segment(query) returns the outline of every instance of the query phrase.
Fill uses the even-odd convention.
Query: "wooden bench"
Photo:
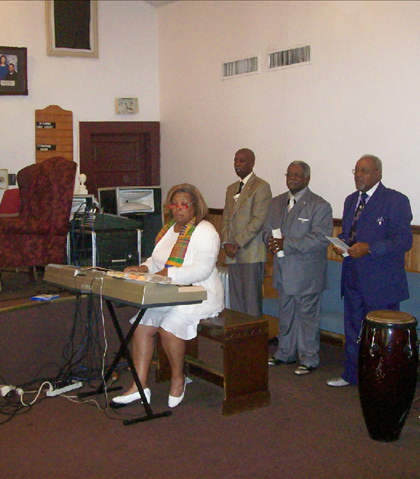
[[[268,324],[267,320],[225,309],[217,317],[201,320],[198,329],[198,336],[187,343],[185,361],[189,369],[189,373],[224,388],[225,396],[222,407],[222,414],[226,416],[252,409],[268,406],[270,402],[270,394],[268,388]],[[220,343],[223,356],[223,364],[222,369],[199,359],[198,337],[199,336]],[[156,381],[160,382],[170,379],[170,366],[158,334]]]

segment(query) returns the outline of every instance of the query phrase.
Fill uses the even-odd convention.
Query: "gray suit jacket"
[[[221,232],[221,241],[222,245],[226,242],[234,244],[236,241],[241,247],[234,260],[226,257],[226,264],[237,263],[251,263],[266,262],[267,258],[267,250],[262,240],[261,230],[267,215],[269,205],[272,198],[270,186],[268,183],[258,177],[253,173],[243,189],[236,203],[233,198],[236,193],[238,181],[228,187],[226,195],[225,205],[222,217]]]
[[[331,236],[333,229],[332,210],[330,204],[319,196],[311,192],[309,188],[288,214],[287,207],[288,194],[284,193],[274,198],[270,205],[268,215],[263,228],[263,240],[267,246],[272,234],[272,230],[280,228],[284,238],[284,257],[275,257],[273,261],[273,287],[277,289],[280,284],[288,295],[303,295],[319,293],[326,289],[327,277],[327,248],[329,243],[325,236]]]

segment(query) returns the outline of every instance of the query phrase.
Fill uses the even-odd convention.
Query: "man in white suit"
[[[243,148],[236,152],[234,160],[234,168],[239,180],[229,186],[227,190],[221,226],[221,242],[226,255],[226,261],[229,271],[229,283],[230,309],[258,317],[262,316],[262,287],[265,271],[265,265],[267,258],[267,250],[262,240],[261,232],[272,196],[269,184],[254,174],[255,156],[252,150]]]
[[[331,236],[333,229],[332,210],[330,204],[309,190],[310,168],[305,162],[295,161],[289,165],[286,175],[286,183],[289,191],[274,198],[271,203],[263,229],[263,240],[274,257],[273,264],[273,285],[279,292],[279,325],[278,348],[273,357],[269,359],[269,365],[275,366],[284,363],[294,363],[298,352],[301,365],[295,370],[295,374],[302,375],[310,373],[319,366],[319,328],[321,316],[321,304],[322,292],[326,289],[327,277],[327,248],[329,243],[325,236]]]

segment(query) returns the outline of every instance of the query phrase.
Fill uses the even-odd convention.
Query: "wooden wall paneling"
[[[420,273],[420,226],[412,225],[413,239],[413,245],[410,251],[406,253],[405,258],[405,267],[406,271]],[[327,251],[327,256],[329,260],[337,261],[342,262],[343,258],[335,254],[332,249],[332,246],[330,245]],[[333,234],[334,237],[338,236],[341,231],[341,226],[342,222],[338,219],[334,219],[334,223]]]
[[[406,271],[420,273],[420,226],[412,225],[413,237],[413,246],[411,250],[406,253],[405,260]],[[221,224],[221,220],[223,209],[217,209],[209,208],[209,220],[220,234]],[[342,219],[333,219],[333,236],[336,238],[341,231]],[[331,244],[327,251],[327,256],[328,260],[342,262],[343,258],[335,254],[332,249]],[[224,265],[224,253],[223,249],[219,255],[218,265]],[[267,263],[266,270],[267,276],[271,276],[271,258]]]
[[[406,254],[405,259],[405,266],[407,271],[414,272],[420,272],[420,226],[412,226],[413,236],[413,246],[411,250]]]
[[[342,257],[335,254],[332,248],[332,247],[331,243],[328,247],[327,252],[327,259],[340,262],[344,261]],[[335,219],[333,221],[333,232],[332,236],[336,238],[341,231],[341,220]]]
[[[53,156],[60,156],[73,161],[73,115],[72,111],[67,111],[56,105],[51,105],[42,110],[35,110],[35,135],[36,143],[35,147],[36,157],[36,163],[39,163]]]
[[[215,228],[219,234],[220,236],[221,228],[221,224],[223,209],[219,209],[209,208],[209,222],[212,223]],[[223,249],[220,249],[219,255],[217,263],[218,266],[225,266],[225,254]]]

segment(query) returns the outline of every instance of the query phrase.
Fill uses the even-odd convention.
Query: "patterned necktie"
[[[243,181],[240,181],[239,186],[238,184],[238,188],[236,194],[237,195],[239,195],[241,192],[244,185]]]
[[[295,204],[295,200],[294,196],[291,196],[288,201],[287,208],[289,213],[291,209],[292,209]]]
[[[359,204],[356,210],[354,215],[353,220],[351,227],[348,241],[348,245],[351,246],[356,243],[356,233],[357,221],[358,221],[363,210],[366,205],[366,200],[368,196],[367,193],[362,193]]]

